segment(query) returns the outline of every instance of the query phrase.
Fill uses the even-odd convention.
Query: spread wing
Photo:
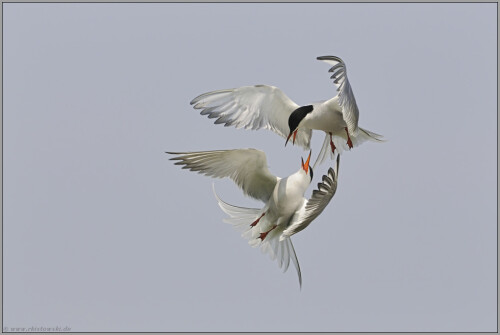
[[[290,130],[288,124],[289,115],[296,109],[300,107],[290,99],[277,87],[265,85],[256,85],[254,86],[246,86],[238,88],[214,91],[202,94],[192,100],[191,103],[195,109],[201,109],[201,115],[208,115],[208,118],[216,118],[215,124],[223,124],[226,126],[256,130],[262,128],[271,130],[284,138],[288,137]],[[309,149],[312,130],[299,129],[295,142],[306,149]]]
[[[290,226],[284,230],[280,239],[283,239],[289,237],[306,228],[315,218],[319,216],[329,203],[335,194],[337,187],[338,174],[340,155],[337,154],[336,171],[330,168],[327,175],[323,175],[322,182],[318,184],[318,189],[313,191],[313,193],[311,197],[303,206],[292,219]]]
[[[229,177],[243,190],[244,194],[259,200],[267,202],[279,178],[271,174],[267,166],[267,160],[264,152],[254,149],[237,149],[233,150],[222,150],[198,152],[167,152],[168,154],[177,155],[170,160],[177,160],[176,165],[183,165],[182,169],[187,169],[201,173],[211,177],[218,178]]]
[[[338,96],[338,102],[342,110],[343,118],[347,125],[350,134],[356,134],[358,125],[359,111],[352,89],[347,76],[346,66],[342,59],[335,56],[321,56],[316,59],[324,61],[332,66],[328,72],[333,72],[331,78],[337,86]]]

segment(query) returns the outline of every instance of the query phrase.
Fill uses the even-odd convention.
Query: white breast
[[[347,126],[343,118],[340,106],[334,101],[331,100],[326,103],[321,103],[313,104],[313,111],[306,116],[300,126],[306,128],[320,130],[327,132],[335,133],[343,129]]]
[[[276,224],[287,224],[290,219],[300,207],[302,205],[304,193],[310,182],[309,178],[303,170],[302,172],[296,173],[286,178],[282,179],[277,183],[269,202],[269,207],[268,211],[270,216],[274,216],[277,220]]]

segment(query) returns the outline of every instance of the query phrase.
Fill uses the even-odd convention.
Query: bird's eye
[[[311,181],[313,178],[313,170],[311,166],[308,168],[310,169]]]

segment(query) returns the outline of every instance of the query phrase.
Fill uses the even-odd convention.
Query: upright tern
[[[268,169],[266,156],[264,152],[254,149],[237,149],[196,152],[166,152],[176,156],[170,159],[175,160],[177,165],[183,165],[182,169],[187,169],[216,178],[229,177],[240,187],[245,195],[260,200],[266,204],[261,209],[245,208],[231,205],[225,202],[214,192],[219,205],[224,212],[230,216],[223,221],[230,223],[243,232],[242,236],[248,239],[250,245],[261,248],[263,252],[269,254],[272,260],[277,259],[279,266],[286,271],[291,260],[297,271],[300,287],[302,283],[300,267],[290,237],[308,226],[326,207],[336,192],[339,163],[338,155],[335,171],[331,167],[318,185],[318,189],[314,190],[310,199],[305,199],[304,194],[311,182],[313,175],[313,171],[310,165],[311,152],[305,163],[302,158],[301,167],[297,172],[285,178],[281,178],[274,175]]]

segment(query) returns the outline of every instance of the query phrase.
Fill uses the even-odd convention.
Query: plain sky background
[[[3,234],[4,326],[12,327],[69,327],[76,331],[496,331],[497,219],[497,43],[497,4],[21,4],[3,3],[4,98],[3,113]],[[321,216],[306,229],[292,238],[303,273],[302,291],[293,268],[283,274],[275,263],[252,247],[228,224],[213,195],[211,179],[176,167],[163,151],[193,151],[252,147],[266,151],[271,172],[283,177],[297,171],[304,152],[298,147],[284,146],[285,140],[267,130],[249,131],[215,125],[188,105],[192,98],[207,91],[256,84],[278,85],[298,105],[329,98],[336,94],[325,64],[314,59],[324,54],[343,57],[360,111],[360,126],[384,135],[388,143],[365,143],[342,156],[337,194]],[[223,199],[238,206],[258,207],[262,204],[245,197],[230,180],[215,180],[216,189]],[[305,196],[309,195],[332,161],[315,169],[315,180]],[[319,151],[324,134],[313,135],[313,158]]]

